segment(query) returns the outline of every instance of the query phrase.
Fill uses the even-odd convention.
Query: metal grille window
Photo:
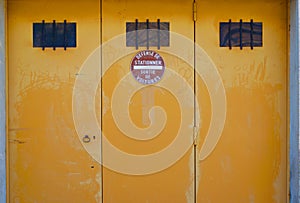
[[[221,22],[220,25],[220,47],[229,47],[230,50],[233,47],[240,47],[240,49],[243,49],[243,47],[251,47],[252,50],[253,48],[254,47],[261,47],[263,46],[262,35],[262,23],[260,22],[253,22],[253,19],[249,22],[243,22],[241,19],[240,22],[231,22],[231,20],[228,21],[230,22]]]
[[[42,23],[33,23],[33,47],[40,47],[44,50],[46,47],[50,47],[54,50],[58,47],[64,48],[66,50],[67,47],[76,47],[76,23],[70,23],[65,20],[63,23],[56,23],[55,20],[51,23],[46,23],[43,19]]]
[[[126,25],[126,46],[130,47],[134,47],[137,49],[140,47],[147,47],[148,50],[149,48],[150,47],[156,47],[160,50],[160,47],[165,47],[169,46],[169,22],[160,22],[159,18],[156,22],[149,22],[149,19],[145,22],[140,22],[138,22],[137,18],[135,22],[127,22]]]

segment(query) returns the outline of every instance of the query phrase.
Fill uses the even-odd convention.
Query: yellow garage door
[[[287,202],[287,112],[287,44],[288,6],[286,1],[203,1],[195,2],[191,0],[137,1],[133,0],[123,1],[110,0],[100,1],[19,1],[9,0],[8,4],[9,90],[9,123],[8,144],[9,176],[8,181],[10,202],[198,202]]]

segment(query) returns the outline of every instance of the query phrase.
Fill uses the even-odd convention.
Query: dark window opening
[[[46,23],[43,19],[42,23],[33,23],[33,47],[40,47],[44,50],[46,48],[50,47],[54,50],[59,47],[64,49],[65,51],[67,47],[76,47],[76,23],[72,23],[65,21],[61,23],[56,23],[55,20],[50,23]]]
[[[169,46],[169,29],[170,27],[169,22],[161,22],[158,18],[157,22],[149,22],[149,19],[145,22],[138,22],[138,19],[134,22],[127,22],[126,25],[126,46],[129,47],[134,47],[137,49],[140,47],[147,47],[148,50],[150,46],[151,47],[157,47],[157,49],[160,49],[160,47],[165,47]]]
[[[263,46],[262,35],[262,22],[253,22],[253,19],[249,22],[243,22],[241,19],[240,22],[231,22],[231,20],[228,21],[230,22],[220,22],[220,47],[229,47],[230,50],[233,47],[240,47],[240,49],[243,49],[243,47],[251,47],[252,50],[253,48],[254,47],[261,47]]]

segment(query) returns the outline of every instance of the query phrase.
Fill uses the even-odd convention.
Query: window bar
[[[251,19],[250,24],[250,29],[251,27],[250,34],[250,42],[251,50],[253,50],[253,19]]]
[[[242,19],[240,19],[240,23],[239,26],[240,24],[239,28],[240,40],[240,48],[242,51],[243,47],[242,34]]]
[[[137,51],[138,48],[138,19],[136,19],[135,22],[135,45]]]
[[[68,43],[67,41],[66,30],[66,24],[67,22],[68,21],[64,20],[64,49],[65,51]]]
[[[52,40],[53,50],[57,49],[56,48],[56,43],[55,45],[56,41],[56,35],[55,37],[56,33],[56,23],[54,19],[53,21],[53,25]]]
[[[231,38],[231,19],[229,19],[229,24],[228,28],[229,38],[228,39],[229,49],[232,49]]]
[[[41,39],[42,49],[44,52],[45,48],[45,20],[42,20],[42,32],[41,36],[42,34]]]
[[[160,48],[160,19],[158,19],[157,22],[157,47],[159,51]]]
[[[147,32],[147,50],[149,50],[149,19],[146,20]]]

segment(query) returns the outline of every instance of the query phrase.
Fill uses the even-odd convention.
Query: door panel
[[[100,45],[100,35],[99,31],[100,5],[98,1],[70,1],[8,0],[8,6],[8,88],[9,95],[8,114],[8,124],[9,192],[9,202],[99,202],[101,198],[101,166],[89,156],[81,145],[74,127],[72,115],[72,95],[74,82],[81,65],[92,51]],[[43,52],[42,48],[33,48],[33,36],[32,29],[33,23],[50,22],[63,22],[66,18],[67,22],[77,22],[77,48],[56,48],[55,52],[52,48],[46,48]]]
[[[286,33],[287,27],[287,1],[281,1],[233,1],[207,1],[198,1],[198,17],[196,25],[196,41],[212,59],[219,71],[225,87],[227,102],[227,115],[223,133],[214,151],[205,160],[198,160],[198,181],[197,198],[198,202],[286,202],[287,198],[287,129],[286,125],[287,121],[286,114],[287,102],[287,37]],[[252,50],[248,47],[244,47],[241,51],[239,47],[233,47],[230,51],[229,47],[219,47],[219,22],[229,22],[229,18],[234,22],[239,22],[241,18],[245,22],[250,22],[250,18],[257,22],[263,22],[263,47],[256,47]],[[201,94],[201,88],[197,93],[199,98]]]
[[[103,134],[111,143],[124,152],[137,155],[147,155],[159,152],[169,146],[177,135],[181,125],[186,125],[188,129],[182,132],[191,141],[193,137],[193,120],[194,114],[193,95],[193,65],[188,64],[193,60],[193,43],[179,44],[170,33],[170,45],[159,49],[153,46],[148,49],[155,51],[161,55],[166,65],[166,70],[162,80],[155,85],[140,85],[130,73],[130,63],[136,53],[147,48],[143,45],[137,50],[133,47],[126,47],[126,40],[120,41],[118,48],[127,53],[109,67],[101,67],[106,70],[102,82],[103,108],[102,124]],[[186,154],[177,162],[169,168],[164,169],[164,163],[149,163],[154,165],[161,164],[161,170],[153,174],[135,174],[126,175],[119,171],[103,167],[103,196],[104,202],[192,202],[194,198],[194,175],[193,150],[191,144]],[[113,44],[114,39],[125,35],[127,22],[137,22],[145,23],[148,18],[150,22],[157,22],[158,18],[162,22],[169,22],[170,32],[175,32],[185,37],[190,41],[193,42],[192,1],[133,1],[118,1],[110,0],[102,2],[102,37],[104,46]],[[113,99],[118,99],[118,102],[127,102],[130,118],[125,117],[127,109],[121,109],[118,116],[132,120],[132,124],[142,129],[150,126],[161,120],[162,115],[157,111],[152,112],[152,124],[150,120],[151,108],[158,105],[165,111],[166,119],[166,124],[160,133],[155,138],[147,140],[136,140],[128,137],[129,133],[120,130],[120,124],[115,121],[112,115],[113,109],[112,105]],[[118,95],[114,95],[114,89],[121,85],[122,79],[128,74],[129,80],[123,84],[129,89],[133,86],[140,88],[128,101]],[[171,69],[182,76],[182,85],[178,85],[175,81],[170,83],[173,88],[182,88],[180,98],[169,89],[159,86],[173,77],[168,75]],[[176,46],[181,46],[182,50],[186,51],[190,61],[185,61],[179,56],[172,53]],[[106,56],[115,54],[119,50],[112,48],[104,48],[102,60],[106,65]],[[184,112],[189,112],[190,122],[181,124],[181,117]],[[104,167],[107,160],[113,158],[103,152]],[[189,101],[187,106],[183,107],[177,99]],[[185,97],[185,91],[192,91],[190,95]],[[136,161],[134,168],[142,168]],[[186,83],[190,89],[184,89]],[[140,139],[146,134],[140,133]]]

